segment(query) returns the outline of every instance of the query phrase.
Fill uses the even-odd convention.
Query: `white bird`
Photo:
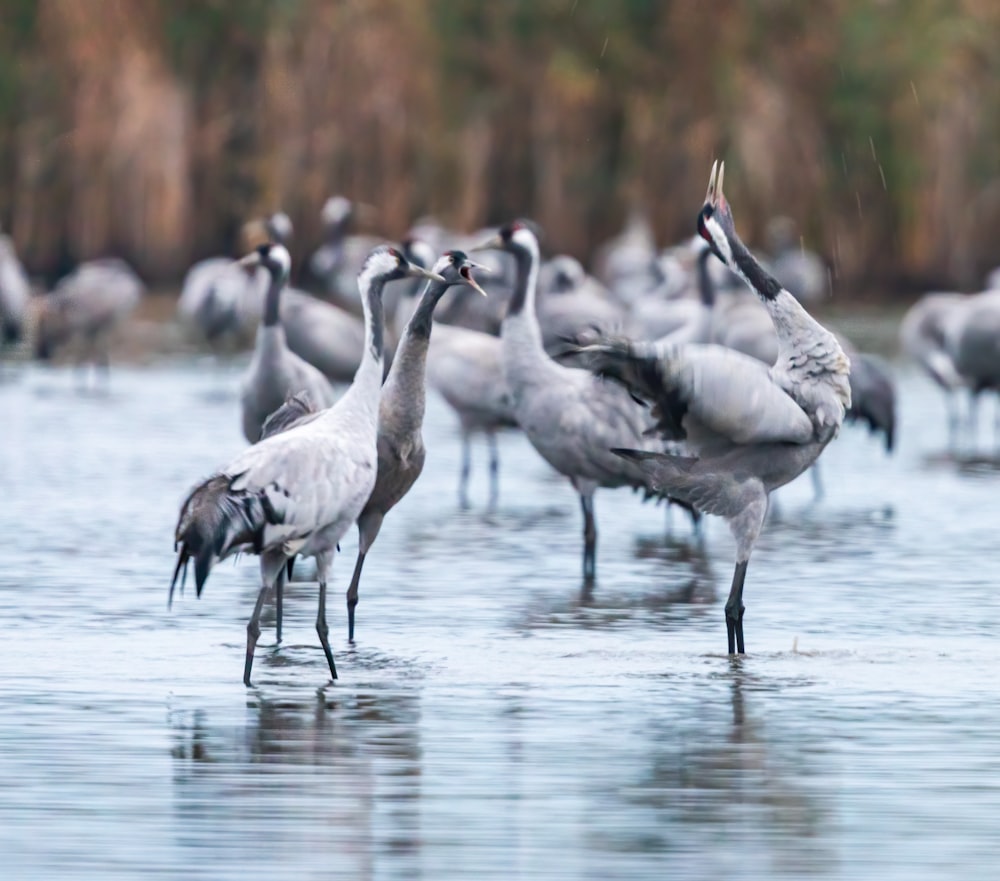
[[[698,216],[698,230],[717,256],[758,294],[773,319],[779,342],[778,362],[771,368],[752,358],[717,346],[660,346],[648,343],[610,342],[589,346],[592,370],[623,382],[631,393],[651,403],[660,429],[668,439],[684,440],[694,456],[679,456],[620,448],[620,455],[642,468],[654,487],[705,512],[726,518],[737,542],[736,568],[725,610],[729,652],[744,652],[742,593],[748,560],[765,518],[770,493],[808,469],[839,430],[850,404],[849,361],[834,335],[814,320],[791,294],[763,270],[736,234],[732,215],[722,189],[724,167],[713,166],[706,201]]]
[[[108,373],[110,357],[109,350],[113,333],[137,306],[144,290],[142,282],[126,262],[115,257],[82,263],[76,270],[59,281],[54,289],[42,298],[35,347],[37,358],[47,360],[64,347],[73,351],[78,364],[90,363]]]
[[[260,555],[261,586],[252,616],[248,624],[244,682],[248,687],[263,604],[289,559],[297,555],[316,557],[319,582],[319,600],[316,628],[333,679],[337,678],[326,622],[327,579],[337,543],[358,517],[372,491],[376,477],[378,413],[383,371],[383,315],[380,298],[386,281],[420,274],[440,282],[441,277],[409,264],[397,250],[382,245],[368,255],[358,279],[364,311],[366,334],[365,356],[352,385],[335,405],[319,413],[315,418],[250,447],[224,469],[196,486],[182,505],[175,535],[178,557],[170,587],[169,600],[182,570],[186,575],[187,563],[193,558],[198,596],[215,562],[241,550]]]
[[[257,331],[255,349],[242,383],[241,396],[242,426],[244,435],[250,443],[256,443],[261,438],[261,428],[268,416],[281,407],[288,397],[305,391],[320,410],[332,405],[336,397],[333,389],[322,372],[289,349],[284,328],[280,319],[280,301],[290,273],[291,259],[286,247],[279,244],[264,244],[240,261],[241,266],[250,270],[263,266],[270,279],[263,306],[262,319]]]
[[[520,221],[502,227],[498,235],[478,247],[504,250],[515,258],[518,275],[501,334],[504,377],[511,394],[517,421],[534,447],[551,466],[568,478],[579,495],[584,518],[583,576],[588,580],[595,578],[597,534],[593,498],[598,487],[648,486],[639,468],[610,452],[612,447],[642,444],[646,426],[645,413],[621,388],[601,382],[586,371],[566,367],[553,361],[545,352],[535,307],[539,259],[538,242],[533,232]]]
[[[18,345],[25,337],[31,291],[27,276],[17,255],[12,239],[5,235],[0,235],[0,350],[8,346],[12,347]]]

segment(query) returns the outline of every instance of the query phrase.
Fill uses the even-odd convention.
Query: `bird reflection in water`
[[[660,841],[645,843],[654,849],[688,854],[702,861],[718,851],[718,832],[738,841],[747,859],[757,862],[757,874],[820,876],[837,870],[829,834],[832,820],[830,807],[821,798],[822,786],[811,782],[831,773],[816,745],[822,738],[771,720],[764,694],[795,686],[794,682],[777,683],[770,677],[755,678],[745,658],[725,658],[725,666],[703,690],[696,704],[669,707],[648,735],[648,764],[622,790],[629,801],[655,814],[645,826],[659,830]]]
[[[255,694],[246,703],[245,719],[204,708],[171,712],[174,806],[178,829],[184,829],[182,845],[192,848],[192,862],[204,870],[214,863],[229,868],[246,862],[256,870],[277,869],[276,878],[295,867],[314,871],[320,867],[334,867],[346,877],[371,878],[379,854],[416,861],[419,855],[419,808],[421,793],[420,707],[417,692],[381,689],[377,692],[364,690],[332,697],[320,689],[312,700]]]

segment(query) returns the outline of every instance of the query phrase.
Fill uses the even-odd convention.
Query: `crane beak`
[[[725,205],[725,198],[723,193],[724,163],[717,160],[713,163],[705,202],[714,208],[721,204]]]
[[[238,265],[246,269],[254,268],[260,265],[261,261],[260,255],[258,252],[254,251],[236,261]]]
[[[484,271],[488,271],[485,267],[472,261],[466,261],[464,265],[459,269],[459,273],[466,285],[470,287],[482,296],[487,297],[488,295],[472,275],[471,269],[474,268]]]
[[[468,250],[475,252],[490,250],[502,250],[504,247],[503,238],[498,234]]]
[[[425,278],[435,282],[445,283],[446,279],[440,275],[417,265],[409,263],[409,267],[406,272],[407,276],[412,277]]]

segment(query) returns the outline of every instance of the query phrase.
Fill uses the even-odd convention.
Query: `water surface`
[[[343,596],[357,546],[352,533],[335,564],[329,614],[340,679],[331,685],[314,630],[316,589],[305,563],[286,596],[284,644],[276,648],[268,613],[250,691],[241,685],[245,629],[258,585],[254,559],[219,565],[199,601],[191,588],[166,611],[175,513],[189,486],[241,450],[235,370],[193,360],[116,371],[108,393],[78,394],[71,371],[30,369],[0,384],[0,624],[0,852],[9,878],[554,878],[994,878],[1000,857],[1000,719],[996,710],[1000,600],[995,569],[998,480],[985,433],[977,456],[946,456],[943,403],[923,379],[901,371],[902,420],[898,453],[891,458],[861,429],[847,429],[822,458],[825,498],[815,503],[808,478],[782,491],[748,570],[746,659],[727,658],[723,612],[734,548],[724,523],[710,520],[700,543],[679,511],[669,515],[624,490],[598,493],[598,581],[591,589],[580,581],[580,518],[574,494],[516,434],[503,437],[501,505],[486,511],[485,448],[477,448],[470,512],[457,507],[458,436],[451,413],[434,399],[427,412],[427,470],[409,497],[389,517],[365,567],[355,647],[347,643]]]

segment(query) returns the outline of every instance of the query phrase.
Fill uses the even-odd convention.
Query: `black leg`
[[[470,440],[468,434],[463,434],[462,441],[462,456],[460,476],[459,497],[459,502],[461,510],[466,510],[470,507],[468,496],[468,484],[471,468],[471,457]]]
[[[277,579],[275,589],[276,632],[276,642],[280,644],[282,637],[283,603],[283,590],[286,578],[284,566]],[[291,560],[289,560],[289,568],[291,564]]]
[[[353,642],[354,638],[355,618],[355,610],[359,600],[358,593],[358,588],[364,561],[366,554],[360,551],[359,552],[351,582],[346,596],[348,617],[349,633],[349,640]]]
[[[250,678],[256,644],[261,632],[259,622],[264,601],[269,591],[269,585],[265,584],[260,589],[253,614],[247,625],[247,642],[244,675],[243,681],[246,687],[252,687]]]
[[[596,547],[597,533],[592,496],[581,496],[581,506],[584,517],[584,541],[583,574],[584,579],[594,579],[596,575]]]
[[[325,610],[326,604],[327,585],[325,581],[319,582],[319,598],[318,611],[316,623],[316,629],[327,660],[331,673],[331,678],[335,680],[338,678],[334,661],[328,638],[328,629]]]
[[[490,459],[489,465],[490,473],[490,487],[489,506],[490,510],[495,509],[498,503],[499,493],[499,456],[496,436],[493,434],[487,434]]]
[[[742,602],[742,595],[748,560],[736,563],[731,590],[725,606],[725,613],[727,626],[728,650],[730,654],[737,653],[741,654],[745,653],[743,628],[744,606]]]

